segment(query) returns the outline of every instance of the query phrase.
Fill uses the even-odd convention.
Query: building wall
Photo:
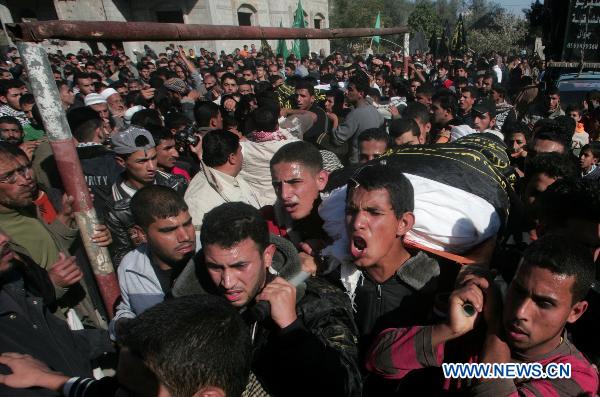
[[[228,25],[238,26],[238,9],[243,6],[255,11],[252,24],[259,26],[279,26],[281,21],[284,27],[291,27],[298,0],[114,0],[55,0],[51,1],[37,0],[0,0],[0,17],[5,22],[20,21],[20,16],[25,8],[36,10],[38,20],[59,19],[63,20],[116,21],[156,21],[156,11],[182,11],[184,23],[197,24]],[[207,41],[198,40],[190,42],[177,42],[187,48],[204,48],[217,52],[224,50],[228,53],[247,44],[254,44],[260,49],[260,40],[246,41],[233,40]],[[314,27],[315,16],[323,17],[321,28],[329,27],[328,0],[302,0],[302,5],[307,17],[308,27]],[[93,45],[80,42],[62,42],[58,44],[49,42],[45,44],[49,50],[61,49],[65,52],[74,52],[81,48],[93,48]],[[133,49],[143,50],[143,44],[149,44],[158,54],[170,43],[152,42],[124,42],[124,47],[129,56],[133,56]],[[309,44],[311,52],[318,52],[322,49],[329,53],[329,40],[310,40]],[[102,51],[107,44],[97,44]],[[274,50],[277,44],[273,40],[271,45]],[[291,48],[291,39],[288,43],[288,48]],[[8,16],[6,10],[10,12],[10,19]]]

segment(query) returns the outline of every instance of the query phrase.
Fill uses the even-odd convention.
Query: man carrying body
[[[215,207],[226,202],[245,202],[259,209],[259,201],[254,191],[239,174],[242,168],[243,156],[238,136],[229,131],[221,130],[215,130],[207,133],[202,140],[202,151],[203,167],[192,179],[185,194],[185,200],[188,205],[196,230],[200,230],[203,218],[206,213]]]
[[[381,128],[377,128],[373,129],[368,129],[362,132],[358,137],[359,151],[359,163],[364,164],[384,154],[390,146],[390,137],[386,131]]]
[[[448,318],[446,322],[431,326],[419,326],[385,330],[373,346],[367,365],[370,371],[389,379],[400,379],[423,368],[440,366],[443,362],[456,363],[540,363],[540,377],[525,379],[446,379],[443,386],[446,391],[457,391],[469,388],[470,395],[549,395],[568,396],[595,395],[598,387],[598,373],[569,340],[565,331],[565,326],[578,320],[588,308],[588,302],[583,300],[595,279],[592,256],[585,247],[563,236],[546,236],[533,243],[525,252],[523,259],[507,291],[503,302],[495,284],[487,278],[467,275],[448,299]],[[549,363],[570,364],[570,379],[541,377]],[[467,303],[473,306],[475,313],[469,317],[463,306]]]

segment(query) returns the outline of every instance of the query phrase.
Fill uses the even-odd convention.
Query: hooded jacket
[[[117,321],[123,318],[134,318],[147,309],[163,301],[165,294],[161,286],[149,256],[149,250],[147,244],[142,244],[124,256],[118,269],[118,277],[121,299],[116,309],[116,313],[109,325],[109,330],[112,338],[115,338],[115,325]]]
[[[253,347],[252,370],[268,394],[279,396],[361,396],[361,378],[357,363],[356,330],[349,301],[339,289],[319,278],[311,278],[297,288],[297,302],[296,309],[298,320],[281,331],[270,319],[249,323],[253,336]],[[202,263],[202,253],[198,253],[196,262],[188,264],[176,281],[171,292],[174,297],[204,293],[217,293]],[[292,244],[283,238],[271,235],[271,241],[277,248],[270,271],[286,279],[298,273],[301,269],[297,252]]]

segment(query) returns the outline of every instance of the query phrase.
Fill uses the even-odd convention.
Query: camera
[[[186,149],[190,146],[196,146],[199,142],[200,138],[196,134],[196,129],[194,124],[191,124],[177,132],[176,131],[175,138],[176,146],[180,152]]]

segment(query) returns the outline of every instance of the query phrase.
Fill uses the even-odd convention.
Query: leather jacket
[[[123,175],[113,184],[112,189],[113,202],[107,214],[106,224],[112,234],[113,242],[109,248],[113,265],[118,266],[123,257],[137,245],[144,241],[132,241],[130,231],[134,225],[134,221],[130,206],[132,196],[122,187],[124,179]],[[183,176],[166,173],[158,170],[153,184],[170,187],[183,196],[187,186],[187,182]]]

